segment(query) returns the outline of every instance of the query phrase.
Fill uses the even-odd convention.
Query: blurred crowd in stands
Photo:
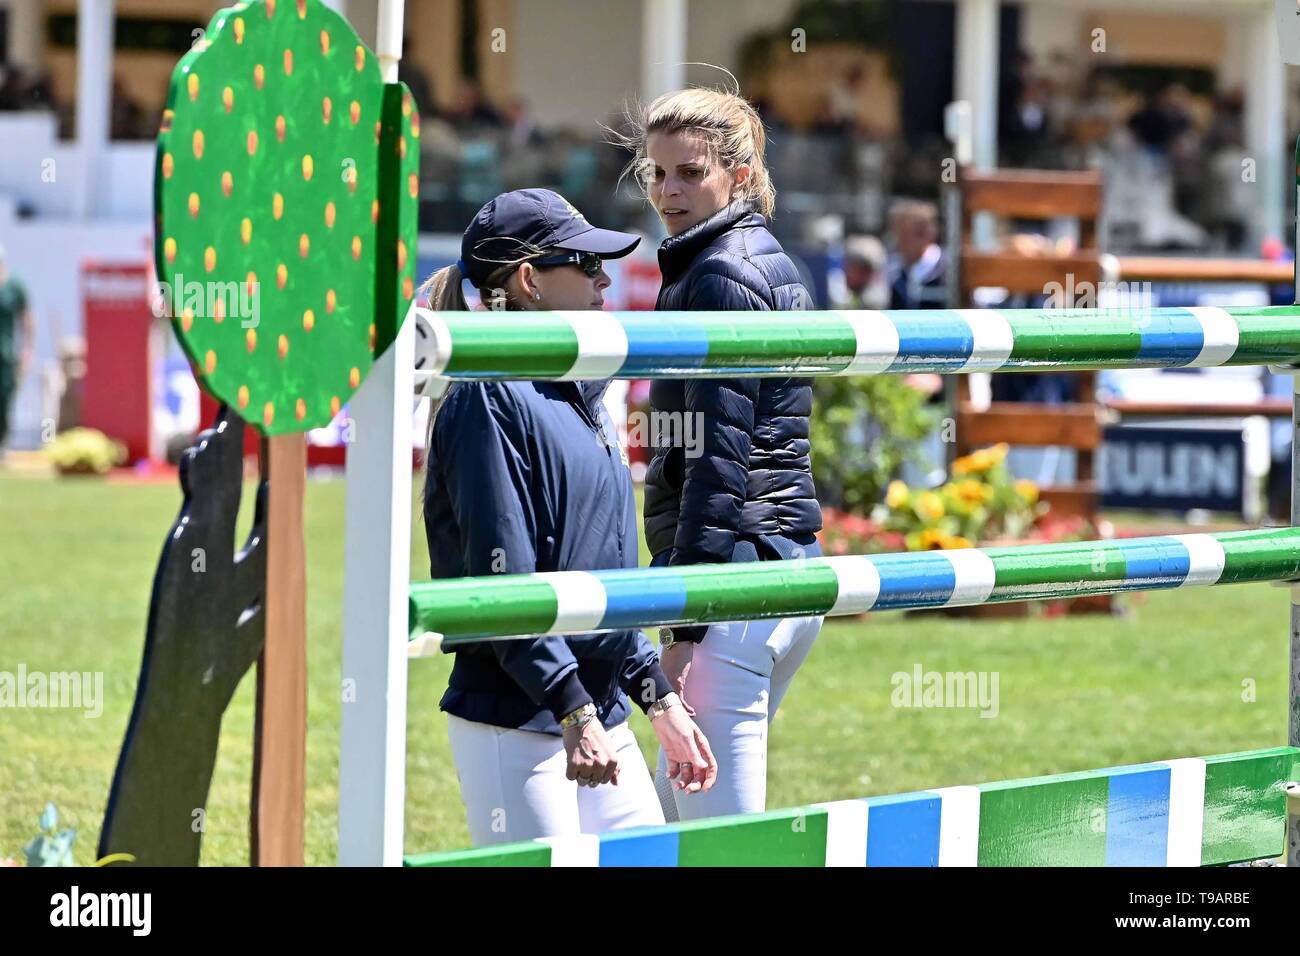
[[[1103,167],[1107,174],[1109,248],[1115,251],[1162,249],[1239,252],[1242,247],[1255,196],[1252,163],[1244,147],[1241,91],[1214,92],[1211,71],[1123,68],[1100,71],[1061,55],[1042,65],[1023,52],[1004,70],[1000,93],[999,154],[1003,166],[1051,169]],[[400,76],[412,89],[422,112],[422,230],[457,233],[480,204],[502,190],[543,184],[557,189],[594,217],[621,226],[656,231],[630,182],[616,189],[627,155],[608,143],[598,124],[619,128],[620,114],[592,118],[584,129],[541,128],[523,96],[490,103],[477,83],[464,79],[451,92],[436,90],[418,67],[405,59]],[[769,130],[769,161],[778,189],[777,233],[784,241],[817,245],[828,215],[839,219],[838,235],[885,233],[891,197],[937,199],[940,183],[935,171],[953,148],[935,130],[930,136],[887,134],[863,124],[855,107],[863,94],[861,71],[850,68],[826,86],[823,107],[809,116],[784,116],[760,97],[756,99]],[[73,133],[72,105],[53,100],[49,78],[0,63],[0,110],[55,110],[63,137]],[[118,80],[114,82],[110,132],[114,139],[147,139],[155,136],[159,117],[133,100]]]

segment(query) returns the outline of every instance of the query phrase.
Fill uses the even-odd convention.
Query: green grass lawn
[[[829,622],[777,717],[771,740],[769,805],[773,807],[1285,744],[1288,593],[1265,584],[1155,594],[1130,600],[1128,617],[977,622],[893,613]],[[68,710],[0,709],[0,857],[20,855],[47,800],[56,803],[65,823],[78,828],[77,859],[92,860],[115,760],[131,707],[141,654],[149,590],[161,543],[180,502],[176,485],[37,480],[0,475],[0,671],[102,671],[106,701],[98,719]],[[335,860],[344,486],[340,479],[309,482],[306,511],[309,588],[309,700],[307,861],[316,865]],[[413,661],[409,687],[406,850],[453,850],[469,843],[438,700],[450,666],[447,658]],[[254,677],[249,673],[228,710],[208,808],[205,864],[246,864]],[[926,671],[996,671],[999,682],[999,714],[983,719],[975,709],[910,709],[891,707],[892,675],[919,665]],[[412,552],[414,577],[428,577],[422,529],[415,529]],[[650,760],[653,738],[638,715],[632,723]]]

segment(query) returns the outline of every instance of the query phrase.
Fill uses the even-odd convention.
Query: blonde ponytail
[[[462,289],[463,276],[457,263],[434,272],[419,288],[416,299],[425,298],[429,309],[436,312],[447,311],[470,311]],[[451,382],[440,396],[432,399],[426,431],[426,465],[430,458],[436,416],[455,384]]]
[[[431,311],[469,311],[469,306],[464,296],[462,288],[463,276],[457,264],[453,264],[435,272],[419,287],[417,298],[424,297],[428,299],[428,306]]]

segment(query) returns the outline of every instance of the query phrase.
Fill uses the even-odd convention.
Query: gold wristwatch
[[[563,731],[573,728],[582,728],[598,714],[594,703],[589,702],[560,719],[560,725]]]
[[[660,716],[672,707],[680,703],[680,699],[675,692],[670,692],[660,699],[651,704],[646,713],[648,718],[652,721]]]

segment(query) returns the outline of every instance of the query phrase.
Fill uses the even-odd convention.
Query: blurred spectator
[[[499,128],[502,124],[502,118],[486,101],[480,88],[476,82],[467,78],[462,78],[457,85],[456,92],[451,109],[447,113],[446,118],[459,133],[470,134],[486,128]]]
[[[508,128],[508,146],[522,148],[541,146],[543,137],[532,114],[527,101],[521,97],[514,97],[506,105],[502,118]]]
[[[110,138],[114,140],[132,140],[152,137],[157,129],[147,130],[144,111],[125,89],[120,77],[115,75],[112,83],[110,125]]]
[[[1162,158],[1169,158],[1179,145],[1180,140],[1193,130],[1192,118],[1187,107],[1187,90],[1180,84],[1170,84],[1157,96],[1148,96],[1143,106],[1129,119],[1128,126],[1141,144]]]
[[[31,109],[52,109],[49,74],[33,76],[16,64],[0,62],[0,111],[9,111]]]
[[[895,204],[890,210],[890,235],[896,254],[889,265],[888,282],[890,292],[889,309],[923,309],[944,308],[947,304],[946,279],[946,260],[937,241],[938,233],[937,210],[933,203],[903,200]]]
[[[889,292],[885,279],[886,253],[882,242],[874,236],[851,236],[845,242],[843,265],[845,295],[832,305],[837,309],[872,310],[884,309],[888,304]]]
[[[896,254],[888,266],[889,309],[928,309],[943,308],[947,306],[946,262],[937,240],[938,228],[937,209],[933,203],[903,200],[890,209],[890,237]],[[936,427],[920,442],[922,465],[909,464],[902,474],[903,480],[913,485],[931,486],[942,479],[943,446],[940,428]],[[913,388],[928,396],[931,406],[945,401],[943,377],[934,373],[912,373],[903,380]]]
[[[24,83],[21,70],[16,65],[4,63],[0,65],[0,110],[10,111],[21,109],[21,102],[24,90]]]
[[[24,287],[10,272],[5,257],[5,249],[0,245],[0,460],[2,460],[8,436],[11,405],[17,389],[32,363],[34,351],[35,333],[34,323]]]
[[[1001,77],[999,93],[999,142],[1005,147],[1008,161],[1013,165],[1024,165],[1046,141],[1049,133],[1049,102],[1051,94],[1050,84],[1036,72],[1032,57],[1021,49]]]
[[[861,132],[859,125],[863,81],[865,76],[865,70],[861,63],[854,63],[828,87],[827,93],[826,114],[828,127],[847,133]]]
[[[1197,217],[1211,233],[1218,248],[1231,250],[1240,249],[1246,240],[1247,224],[1257,209],[1258,186],[1245,174],[1250,158],[1244,144],[1243,107],[1241,90],[1235,90],[1216,98],[1209,127],[1203,140],[1203,161],[1205,168],[1199,202],[1196,207]]]

